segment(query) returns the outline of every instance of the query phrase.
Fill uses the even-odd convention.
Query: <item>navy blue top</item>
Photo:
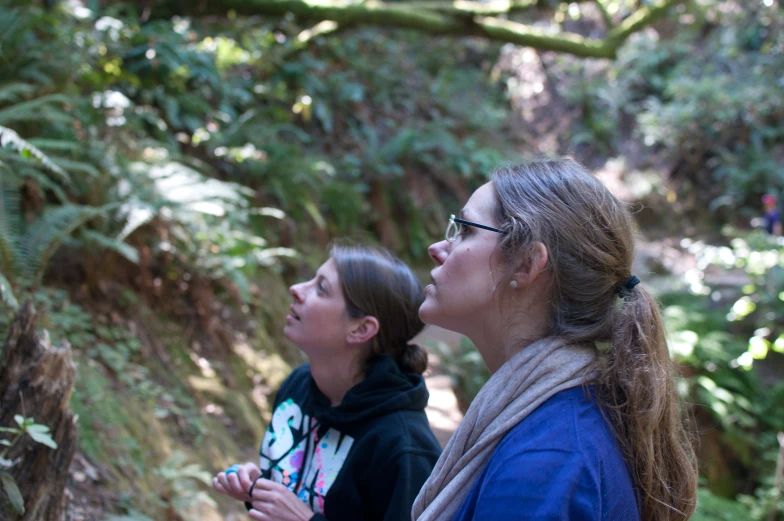
[[[454,521],[482,520],[593,521],[640,521],[635,488],[624,459],[621,447],[595,400],[587,395],[583,387],[575,387],[558,393],[546,401],[514,428],[502,439],[455,516]]]
[[[765,213],[763,217],[766,231],[770,234],[774,234],[774,227],[776,223],[780,222],[781,218],[779,210],[772,210]]]

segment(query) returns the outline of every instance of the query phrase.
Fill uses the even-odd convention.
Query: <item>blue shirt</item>
[[[542,404],[502,439],[455,516],[453,521],[498,521],[502,520],[573,521],[640,521],[635,488],[623,456],[622,448],[595,400],[580,386],[557,393]]]

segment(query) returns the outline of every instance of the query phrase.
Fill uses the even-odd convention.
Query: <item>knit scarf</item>
[[[596,348],[591,344],[567,344],[561,337],[546,337],[527,346],[507,361],[485,384],[472,402],[460,424],[446,446],[431,475],[422,488],[413,505],[412,518],[417,521],[451,521],[493,453],[496,446],[506,434],[545,401],[560,391],[578,386],[585,382],[597,357]]]

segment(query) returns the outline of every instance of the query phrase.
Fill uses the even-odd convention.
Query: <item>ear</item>
[[[537,241],[533,244],[529,255],[520,265],[516,273],[512,276],[512,280],[516,280],[519,286],[525,285],[529,285],[546,272],[548,263],[549,256],[546,246],[542,243]]]
[[[380,327],[379,322],[376,317],[370,316],[365,316],[364,318],[353,320],[346,339],[349,344],[363,344],[371,340],[378,332]]]

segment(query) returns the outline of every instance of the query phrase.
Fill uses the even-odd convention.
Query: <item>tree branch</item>
[[[481,35],[491,40],[506,42],[535,48],[541,50],[547,50],[567,53],[582,57],[605,58],[614,59],[617,46],[609,46],[606,42],[598,40],[585,38],[575,33],[561,32],[551,35],[537,28],[516,22],[490,17],[478,17],[475,21],[480,30]]]
[[[606,27],[608,31],[612,29],[614,25],[612,18],[605,4],[605,0],[595,0],[595,3],[600,11],[602,17],[605,23]]]
[[[610,30],[606,38],[610,41],[617,41],[616,48],[632,34],[651,24],[665,15],[670,8],[683,2],[683,0],[663,0],[653,6],[646,6],[642,7],[633,13],[617,26]]]
[[[414,29],[433,34],[456,36],[479,36],[490,40],[571,54],[582,57],[614,59],[618,48],[630,35],[665,15],[668,9],[685,0],[661,0],[657,5],[640,8],[618,25],[613,25],[603,0],[595,0],[608,27],[607,36],[602,40],[592,39],[568,32],[549,33],[532,26],[496,17],[514,10],[536,5],[538,0],[491,0],[484,4],[471,0],[455,0],[451,3],[427,0],[389,4],[375,0],[356,1],[352,0],[207,0],[193,3],[186,0],[169,0],[157,3],[158,17],[176,11],[180,15],[224,14],[230,10],[240,15],[270,15],[279,16],[289,13],[299,18],[332,24],[327,32],[350,27],[368,25]],[[301,43],[305,44],[312,38],[308,37]]]
[[[415,9],[426,9],[452,15],[470,15],[495,16],[509,13],[536,5],[539,0],[490,0],[486,2],[480,2],[468,0],[455,0],[451,3],[434,1],[408,2],[405,5]]]

